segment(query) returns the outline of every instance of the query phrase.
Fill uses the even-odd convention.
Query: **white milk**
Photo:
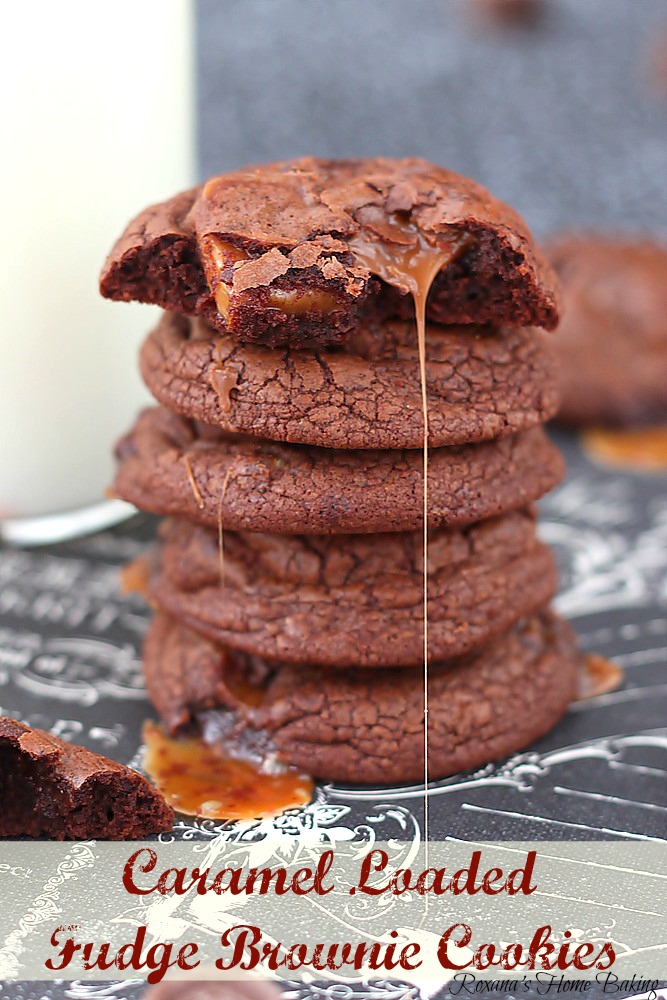
[[[137,410],[149,400],[137,372],[137,348],[158,315],[152,307],[103,301],[98,294],[98,275],[105,257],[127,221],[141,209],[190,185],[193,177],[193,71],[191,9],[187,0],[116,0],[111,6],[88,0],[60,0],[56,3],[12,3],[4,13],[0,57],[1,213],[0,268],[0,516],[24,516],[64,510],[100,500],[113,472],[111,453],[114,440],[128,428]]]

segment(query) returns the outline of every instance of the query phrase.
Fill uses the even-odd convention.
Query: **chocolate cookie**
[[[334,672],[266,663],[216,646],[161,614],[154,619],[145,642],[144,669],[149,696],[172,733],[197,722],[208,740],[224,742],[225,752],[243,754],[271,753],[320,779],[359,784],[399,784],[424,780],[424,722],[423,679],[420,670],[379,669],[370,673],[351,669]],[[576,647],[570,626],[547,610],[523,621],[474,654],[447,663],[431,664],[429,672],[429,776],[434,779],[477,767],[524,748],[554,726],[576,694]]]
[[[421,531],[380,535],[294,536],[225,532],[223,579],[217,533],[182,521],[163,524],[161,559],[150,586],[154,600],[169,614],[208,637],[236,649],[271,659],[335,667],[419,666],[423,657],[423,591]],[[429,543],[429,648],[432,659],[451,658],[478,646],[548,601],[557,586],[552,553],[535,539],[534,512],[522,510],[464,528],[432,531]]]
[[[224,529],[296,534],[366,533],[413,530],[423,524],[423,456],[420,450],[382,451],[348,451],[301,447],[232,435],[180,417],[161,407],[143,412],[131,432],[119,442],[116,451],[120,463],[113,487],[114,495],[154,514],[183,517],[194,522]],[[527,505],[557,484],[563,474],[562,458],[540,427],[501,440],[460,447],[432,449],[429,455],[429,523],[434,527],[466,524]]]
[[[141,350],[141,371],[148,387],[160,403],[182,415],[235,432],[292,443],[347,449],[376,449],[421,448],[423,440],[423,421],[417,345],[414,324],[401,320],[366,326],[351,338],[346,351],[277,351],[257,345],[238,345],[230,337],[219,337],[201,322],[166,314]],[[505,436],[541,423],[553,416],[559,403],[552,356],[543,333],[533,330],[494,331],[487,328],[427,327],[427,381],[429,412],[429,440],[432,447],[456,445]]]
[[[143,837],[172,829],[174,814],[158,791],[135,771],[87,749],[64,741],[40,729],[33,729],[11,718],[0,716],[0,837],[46,836],[53,840],[101,838],[118,840]]]
[[[243,341],[310,346],[340,343],[355,326],[364,308],[389,314],[405,307],[410,282],[390,262],[441,253],[443,265],[432,286],[428,313],[434,321],[448,323],[498,323],[555,327],[558,316],[552,273],[534,245],[525,223],[509,208],[472,181],[420,159],[320,160],[306,158],[228,173],[145,211],[131,222],[109,256],[101,276],[101,292],[110,299],[147,301],[177,312],[204,317],[212,326]]]
[[[558,421],[570,425],[593,424],[615,426],[666,422],[667,418],[667,248],[649,240],[573,235],[554,239],[547,249],[560,276],[564,291],[564,316],[554,341],[558,357],[562,398]]]
[[[546,0],[475,0],[475,4],[469,4],[468,7],[476,20],[480,23],[491,27],[508,28],[523,28],[532,27],[545,18],[547,5]]]

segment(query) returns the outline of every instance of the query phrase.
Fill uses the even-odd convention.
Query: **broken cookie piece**
[[[412,310],[408,287],[382,281],[372,251],[382,242],[383,257],[404,254],[405,246],[431,246],[443,254],[443,267],[433,283],[428,312],[432,320],[444,323],[503,323],[553,328],[559,319],[553,276],[521,217],[473,181],[420,159],[320,160],[306,158],[242,170],[210,179],[206,184],[144,211],[127,227],[104,265],[100,286],[103,295],[116,300],[149,302],[183,314],[200,316],[218,330],[241,340],[296,347],[342,344],[363,314],[390,315]]]
[[[118,840],[140,838],[170,830],[173,824],[173,813],[160,794],[141,775],[129,768],[80,746],[69,743],[42,730],[31,728],[9,717],[0,717],[0,837],[44,836],[53,840],[94,838]]]

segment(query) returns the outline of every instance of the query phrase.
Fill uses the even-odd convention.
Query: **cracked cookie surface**
[[[417,344],[413,325],[406,320],[367,325],[350,340],[345,351],[277,351],[257,345],[239,345],[228,337],[219,337],[202,322],[165,314],[141,350],[141,371],[148,388],[162,405],[187,417],[231,431],[291,443],[348,449],[422,448],[423,418]],[[543,422],[555,414],[559,401],[553,356],[545,334],[534,330],[494,330],[484,328],[430,326],[426,329],[429,444],[434,447],[464,444],[505,436]]]
[[[382,669],[367,673],[352,669],[334,671],[265,663],[208,641],[163,614],[158,614],[149,629],[144,648],[144,669],[149,696],[168,727],[175,733],[195,722],[209,730],[212,714],[216,729],[225,733],[225,750],[255,742],[258,729],[279,757],[320,779],[359,784],[399,784],[423,780],[424,750],[422,675],[418,670]],[[480,766],[522,749],[553,727],[575,696],[577,664],[574,636],[569,625],[551,612],[543,611],[521,622],[477,652],[447,663],[432,663],[429,678],[429,775],[435,779]],[[248,688],[262,691],[259,697],[247,698]]]
[[[421,531],[378,535],[294,536],[225,532],[222,561],[216,532],[181,521],[169,521],[162,526],[160,558],[151,580],[151,594],[157,605],[198,632],[233,648],[271,659],[333,667],[421,666],[423,659],[423,541]],[[429,600],[429,654],[432,659],[450,658],[477,647],[550,599],[556,588],[555,564],[550,550],[535,539],[534,511],[524,509],[460,529],[440,529],[430,532],[428,578]]]
[[[431,320],[449,323],[504,322],[514,326],[533,324],[553,329],[559,316],[552,271],[535,246],[523,219],[473,181],[419,159],[320,160],[305,158],[235,171],[145,210],[127,226],[105,263],[100,284],[102,294],[111,299],[147,301],[177,312],[202,316],[217,329],[244,341],[312,347],[343,342],[365,313],[385,315],[412,309],[404,289],[387,285],[372,273],[354,243],[362,236],[397,248],[417,240],[442,247],[464,239],[463,248],[435,278],[428,307]]]
[[[117,445],[118,468],[113,487],[114,494],[153,514],[182,517],[203,525],[233,530],[303,534],[366,533],[413,530],[423,525],[423,454],[419,449],[392,451],[351,451],[311,448],[237,436],[180,417],[162,408],[144,411],[133,428]],[[555,486],[562,476],[563,460],[540,427],[488,443],[430,450],[429,459],[429,524],[433,527],[466,524],[527,505]]]

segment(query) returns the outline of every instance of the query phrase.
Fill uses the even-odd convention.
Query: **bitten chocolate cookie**
[[[169,614],[213,640],[248,653],[288,662],[337,667],[419,666],[423,661],[422,532],[377,535],[297,536],[225,532],[223,574],[216,532],[175,520],[162,525],[161,557],[151,583],[152,598]],[[429,652],[433,660],[451,658],[478,646],[550,600],[557,583],[552,553],[535,538],[534,512],[524,509],[464,528],[432,531],[429,542]]]
[[[257,345],[238,345],[230,337],[220,337],[200,322],[166,314],[141,350],[141,370],[148,388],[162,405],[185,416],[235,432],[292,443],[344,449],[378,449],[421,448],[423,441],[423,420],[417,344],[414,324],[403,320],[365,326],[350,339],[346,351],[276,351]],[[557,412],[558,395],[553,357],[544,334],[538,331],[429,326],[426,333],[429,440],[433,447],[463,444],[505,436],[546,421]]]
[[[33,729],[11,718],[0,716],[0,837],[45,836],[53,840],[80,838],[123,839],[140,838],[172,829],[173,813],[159,792],[135,771],[85,748],[64,741],[40,729]]]
[[[554,340],[559,364],[562,401],[557,420],[567,425],[588,425],[630,426],[635,424],[664,423],[667,419],[667,249],[655,242],[581,235],[556,238],[546,248],[560,276],[564,295],[563,319]]]
[[[370,673],[351,669],[336,672],[266,663],[216,646],[163,615],[156,616],[149,630],[144,648],[144,669],[149,696],[172,733],[197,722],[210,742],[223,742],[226,752],[255,756],[270,753],[320,779],[359,784],[399,784],[423,780],[424,727],[423,682],[421,671],[379,669]],[[576,647],[570,626],[550,612],[544,611],[521,623],[474,654],[448,663],[431,664],[429,675],[429,775],[434,779],[477,767],[522,749],[553,727],[576,695]]]
[[[429,314],[433,321],[451,323],[498,323],[555,327],[558,316],[552,273],[534,245],[524,221],[475,182],[419,159],[321,160],[306,158],[244,169],[209,180],[206,184],[148,209],[131,222],[107,260],[101,278],[101,293],[111,299],[150,301],[175,312],[204,317],[212,326],[244,341],[310,346],[340,343],[355,326],[363,310],[390,314],[404,307],[408,289],[405,279],[394,274],[390,285],[378,280],[377,250],[391,270],[391,257],[437,250],[446,254],[430,293]]]
[[[221,524],[224,529],[296,534],[368,533],[413,530],[423,525],[423,453],[419,450],[383,451],[348,451],[302,447],[235,436],[180,417],[162,408],[144,411],[130,433],[116,447],[119,464],[112,493],[153,514],[181,517],[213,528]],[[534,429],[497,441],[461,447],[432,449],[429,455],[429,524],[436,527],[466,524],[527,505],[555,486],[562,476],[564,462],[541,428]]]

